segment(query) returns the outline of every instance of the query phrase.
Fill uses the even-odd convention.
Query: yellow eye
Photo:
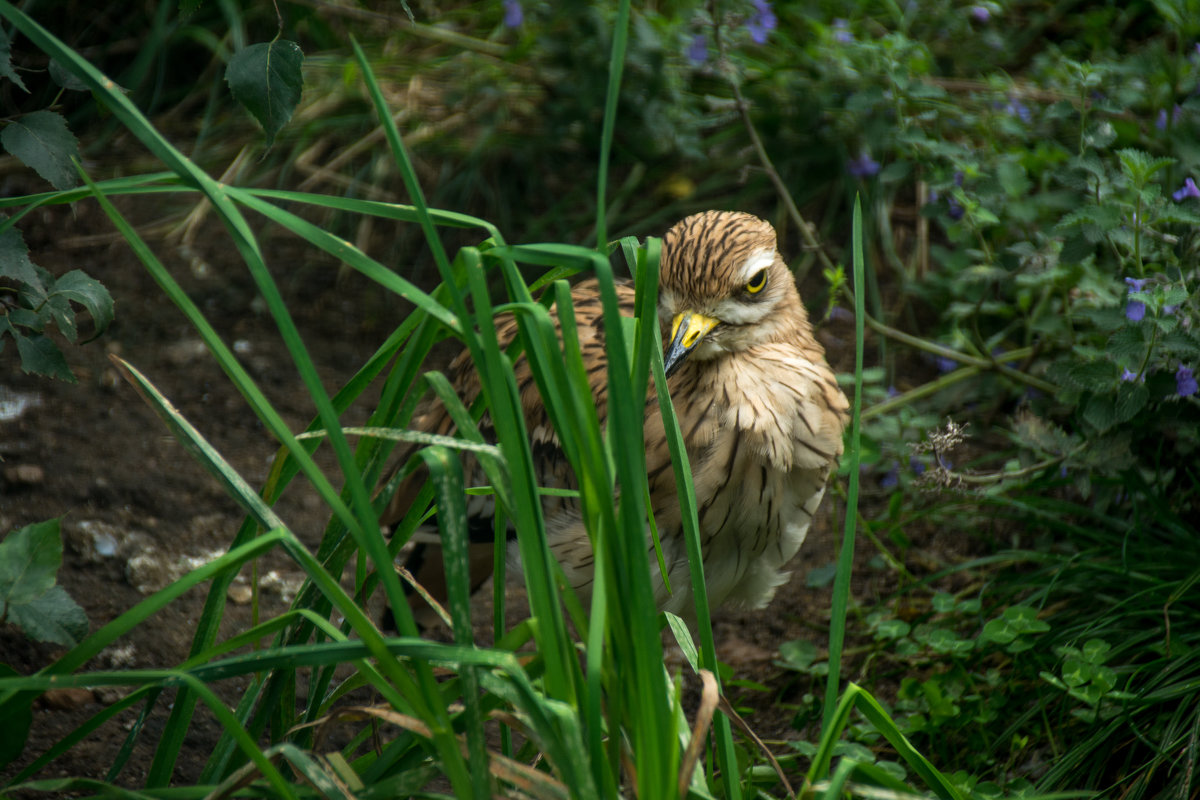
[[[745,291],[751,294],[757,294],[765,288],[767,281],[767,270],[763,269],[758,272],[749,280],[745,286]]]

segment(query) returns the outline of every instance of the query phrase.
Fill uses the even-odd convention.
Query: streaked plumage
[[[788,576],[781,570],[801,546],[842,448],[842,431],[848,405],[813,333],[790,272],[776,250],[776,234],[770,224],[742,212],[704,212],[679,221],[664,237],[660,278],[660,319],[667,348],[668,383],[692,464],[710,603],[763,608]],[[673,593],[668,596],[654,566],[658,607],[690,618],[693,608],[674,475],[652,389],[644,422],[650,495]],[[545,507],[549,545],[575,587],[586,592],[591,584],[592,553],[573,501],[549,497]],[[573,488],[569,466],[560,451],[524,358],[514,366],[542,485]],[[606,421],[606,360],[596,281],[583,281],[572,290],[584,360],[602,424]],[[478,391],[477,377],[465,353],[452,361],[447,373],[459,394],[469,402]],[[430,405],[414,418],[412,427],[438,433],[452,433],[453,425],[440,405]],[[385,514],[385,523],[402,518],[417,487],[415,478],[402,485]],[[631,285],[617,287],[624,313],[633,314],[634,293]],[[490,500],[472,497],[471,514],[481,518],[490,514]],[[514,320],[497,321],[502,344],[516,336]]]

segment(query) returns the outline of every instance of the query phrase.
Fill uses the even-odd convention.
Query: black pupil
[[[747,287],[748,289],[755,290],[761,289],[765,282],[765,270],[762,270],[753,276]]]

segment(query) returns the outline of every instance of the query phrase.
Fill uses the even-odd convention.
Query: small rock
[[[251,601],[253,593],[251,587],[247,585],[232,584],[227,591],[227,596],[230,601],[238,605],[246,605]]]
[[[45,708],[55,710],[71,710],[96,701],[92,689],[77,687],[69,688],[49,689],[39,698],[40,705]]]
[[[204,356],[207,351],[205,343],[199,339],[187,339],[171,344],[166,349],[166,357],[173,364],[180,366],[189,364]]]
[[[96,701],[102,705],[107,706],[111,705],[125,698],[132,690],[130,687],[122,686],[104,686],[102,687],[96,687],[93,692]]]
[[[33,464],[18,464],[9,466],[4,469],[4,477],[10,484],[19,485],[37,485],[43,483],[45,479],[45,473],[43,467]]]
[[[128,582],[141,594],[149,594],[162,588],[169,584],[172,580],[171,571],[160,554],[153,549],[130,557],[125,565],[125,575]]]

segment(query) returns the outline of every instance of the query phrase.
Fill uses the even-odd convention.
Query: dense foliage
[[[863,198],[870,329],[861,475],[870,494],[861,521],[901,589],[876,607],[855,609],[867,674],[889,697],[879,709],[960,788],[982,797],[1089,788],[1127,797],[1190,796],[1197,790],[1195,732],[1200,729],[1200,474],[1200,330],[1200,6],[1188,0],[1125,3],[732,1],[672,2],[631,10],[606,201],[608,239],[655,234],[689,211],[713,207],[753,210],[776,223],[815,316],[839,316],[851,307],[849,218],[856,193]],[[255,180],[287,188],[327,179],[310,165],[327,159],[345,180],[323,188],[347,201],[393,191],[404,201],[387,147],[355,146],[377,123],[361,92],[362,70],[346,43],[353,30],[392,105],[403,109],[403,132],[432,206],[485,219],[514,241],[596,242],[596,197],[617,3],[504,1],[436,8],[421,3],[362,20],[330,10],[283,4],[284,34],[304,51],[304,91],[289,125],[268,128],[274,144],[256,167]],[[200,87],[218,93],[232,51],[247,52],[247,30],[273,31],[273,15],[227,3],[180,17],[165,3],[154,18],[162,42],[187,41],[114,66],[140,105],[165,113],[192,98],[178,61],[207,46],[213,64]],[[66,319],[73,299],[104,319],[98,288],[47,305],[30,287],[55,284],[31,268],[3,273],[9,333]],[[913,540],[933,527],[961,536],[980,557],[925,575],[903,565]],[[227,156],[216,142],[250,140],[246,116],[214,101],[200,128],[197,159]],[[823,676],[829,667],[819,647],[800,641],[782,644],[779,661],[798,677]],[[876,724],[853,724],[839,753],[869,763],[886,749]],[[435,284],[436,253],[416,257],[417,225],[394,245],[415,283]],[[325,225],[349,237],[362,209],[329,202]],[[16,104],[29,120],[52,99],[35,89]],[[797,709],[796,729],[811,732],[823,709],[813,702]],[[71,118],[81,130],[95,121],[81,102]],[[828,751],[797,742],[800,755]]]

